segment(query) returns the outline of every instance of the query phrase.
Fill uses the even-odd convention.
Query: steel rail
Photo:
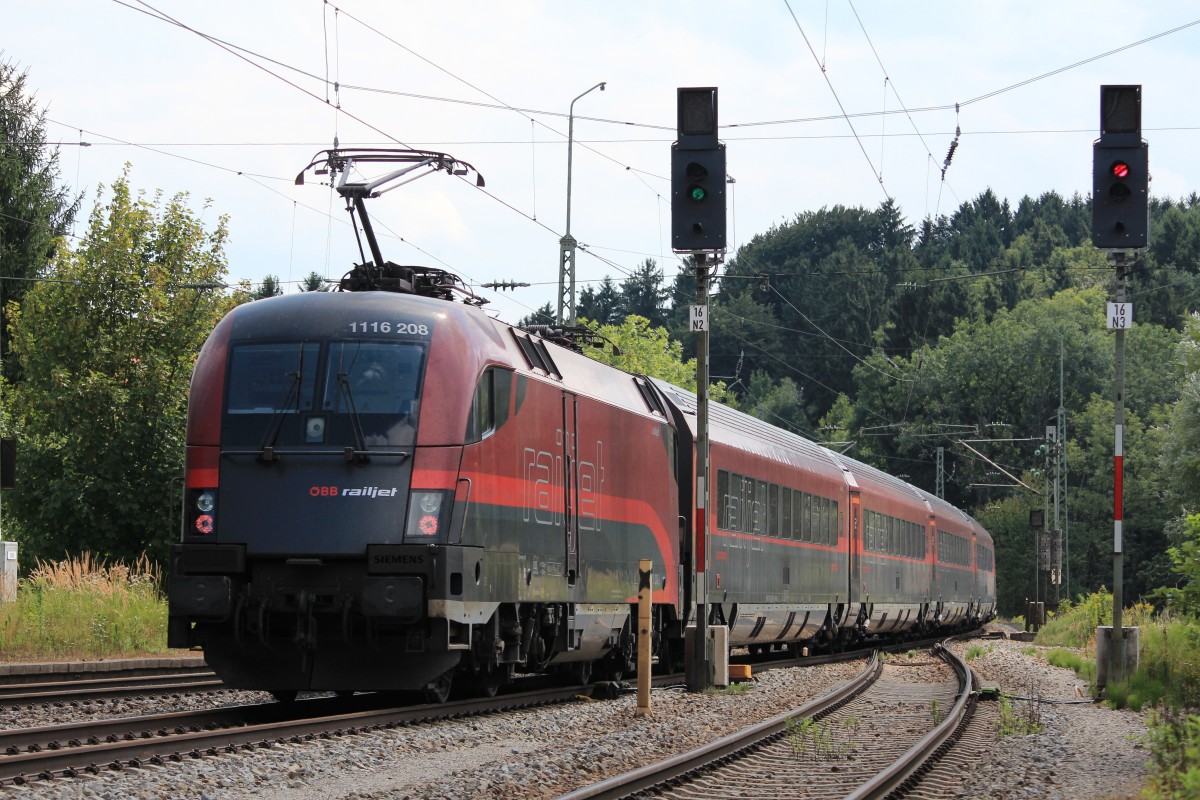
[[[959,676],[960,690],[955,703],[942,722],[932,729],[891,765],[845,797],[845,800],[882,800],[926,768],[937,752],[955,733],[967,719],[973,697],[973,677],[971,671],[964,661],[948,649],[943,642],[934,646],[935,652],[952,667]]]
[[[9,705],[24,703],[48,703],[169,693],[208,691],[226,688],[222,682],[210,673],[193,677],[180,675],[95,679],[75,681],[61,681],[0,686],[0,704]]]
[[[721,738],[709,744],[651,765],[622,774],[560,796],[557,800],[614,800],[625,797],[677,778],[784,732],[793,719],[811,717],[826,713],[847,702],[870,686],[882,672],[883,662],[876,650],[865,668],[859,675],[823,696],[744,730]]]
[[[0,783],[26,783],[34,778],[48,779],[62,775],[73,776],[83,771],[97,773],[104,769],[121,769],[140,766],[146,762],[157,764],[257,747],[351,734],[425,721],[562,702],[589,692],[589,687],[572,686],[434,705],[392,707],[247,725],[228,729],[177,732],[161,731],[121,740],[0,755]],[[141,727],[139,718],[129,718],[130,727]]]

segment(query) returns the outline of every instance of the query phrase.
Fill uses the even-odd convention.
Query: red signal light
[[[1122,161],[1115,161],[1111,167],[1111,173],[1113,177],[1123,180],[1129,176],[1130,172],[1128,164]]]

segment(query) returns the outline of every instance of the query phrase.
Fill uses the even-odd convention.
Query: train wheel
[[[270,693],[276,701],[283,703],[290,703],[295,701],[298,695],[298,690],[271,690]]]
[[[635,641],[630,628],[630,623],[627,619],[623,627],[616,644],[603,660],[599,662],[595,672],[604,680],[619,682],[625,675],[636,672]]]
[[[588,686],[591,682],[593,663],[590,661],[582,661],[571,665],[570,674],[572,681],[582,686]]]
[[[450,695],[453,678],[453,671],[448,671],[427,685],[423,691],[426,701],[431,704],[441,704],[446,702]]]

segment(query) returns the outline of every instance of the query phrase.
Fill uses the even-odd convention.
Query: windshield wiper
[[[340,394],[344,392],[348,401],[352,430],[354,434],[355,444],[354,448],[346,448],[344,454],[347,462],[356,458],[362,462],[367,462],[371,459],[367,453],[367,448],[359,414],[356,408],[347,372],[339,371],[337,376],[339,389],[339,408],[340,406]]]
[[[298,392],[301,380],[299,370],[288,374],[292,378],[283,402],[273,410],[271,418],[259,447],[260,452],[259,459],[268,462],[275,460],[274,445],[281,429],[287,411],[295,396],[298,400]]]
[[[294,402],[296,411],[299,412],[299,394],[304,364],[304,343],[300,342],[299,365],[296,371],[287,373],[292,379],[288,387],[282,402],[274,408],[272,415],[259,447],[259,460],[266,462],[270,462],[276,459],[274,447],[282,427],[286,412],[290,409]]]

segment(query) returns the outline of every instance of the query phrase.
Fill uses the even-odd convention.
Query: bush
[[[1200,707],[1200,623],[1193,619],[1172,618],[1165,615],[1158,620],[1142,626],[1140,633],[1139,669],[1134,678],[1144,677],[1147,682],[1152,681],[1161,688],[1154,702],[1164,699],[1174,707]]]
[[[30,576],[19,583],[17,601],[0,607],[0,651],[10,660],[41,660],[95,658],[142,655],[167,652],[165,639],[167,608],[159,588],[162,582],[159,568],[144,556],[131,567],[120,563],[109,565],[86,554],[59,562],[38,562]]]
[[[1200,716],[1167,710],[1160,710],[1153,714],[1148,725],[1150,748],[1152,756],[1150,774],[1142,796],[1148,800],[1183,800],[1200,796]]]
[[[1040,645],[1055,647],[1071,647],[1085,649],[1094,649],[1096,628],[1102,625],[1112,625],[1112,594],[1102,587],[1099,591],[1080,599],[1077,603],[1063,601],[1058,610],[1038,632],[1034,642]],[[1123,610],[1123,627],[1140,626],[1150,624],[1154,617],[1154,607],[1143,601]]]

